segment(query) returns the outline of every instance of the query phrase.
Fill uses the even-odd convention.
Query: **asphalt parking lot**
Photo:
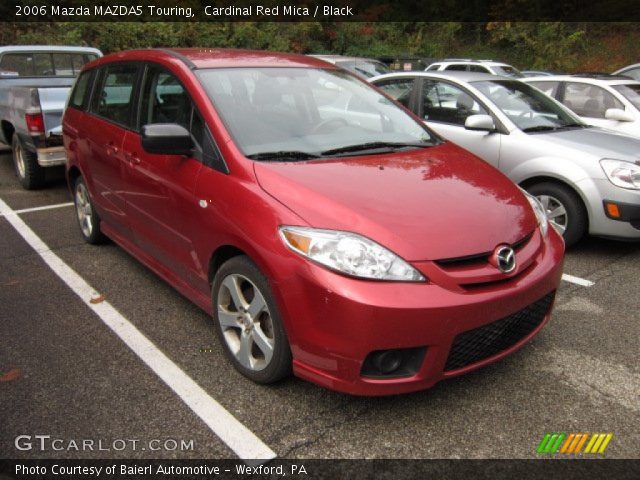
[[[53,171],[46,190],[24,192],[16,180],[8,151],[0,151],[0,198],[50,250],[95,290],[90,301],[75,294],[20,234],[4,215],[0,218],[0,458],[237,458],[228,440],[238,437],[285,458],[537,458],[536,449],[545,432],[611,432],[614,436],[603,456],[607,458],[640,458],[640,308],[640,245],[589,238],[567,253],[564,272],[578,278],[562,282],[552,320],[532,343],[510,358],[469,375],[443,382],[426,392],[387,398],[360,398],[334,393],[294,378],[269,387],[255,385],[234,371],[224,358],[209,317],[113,243],[97,247],[82,243],[62,173]],[[171,388],[91,307],[103,303],[111,305],[125,321],[152,342],[156,351],[143,344],[147,355],[163,354],[178,370]],[[17,435],[46,435],[61,439],[102,439],[106,447],[114,447],[114,439],[137,439],[139,448],[77,451],[73,449],[17,449],[14,442]],[[191,442],[192,449],[168,448],[152,450],[143,446],[153,439]],[[210,405],[230,413],[201,418]]]

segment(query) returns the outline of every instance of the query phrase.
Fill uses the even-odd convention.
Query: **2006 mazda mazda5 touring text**
[[[549,318],[562,270],[564,242],[547,222],[544,209],[497,170],[466,151],[439,138],[411,114],[364,81],[325,62],[309,57],[252,51],[183,49],[131,51],[109,55],[86,65],[73,88],[63,120],[64,142],[68,158],[67,172],[83,237],[91,244],[109,237],[213,316],[215,329],[231,363],[245,376],[259,383],[275,382],[291,373],[331,389],[362,395],[386,395],[425,389],[442,379],[464,373],[504,357],[528,342]]]

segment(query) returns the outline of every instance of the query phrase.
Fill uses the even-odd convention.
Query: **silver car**
[[[567,108],[530,85],[510,78],[471,72],[432,73],[428,72],[407,72],[376,77],[370,81],[418,115],[430,127],[443,137],[465,148],[501,170],[515,182],[537,197],[546,209],[550,221],[564,237],[567,245],[575,244],[584,234],[640,241],[640,139],[624,134],[588,126]]]

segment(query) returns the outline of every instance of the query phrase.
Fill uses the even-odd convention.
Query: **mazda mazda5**
[[[260,384],[277,381],[291,373],[331,389],[362,395],[386,395],[428,388],[439,380],[473,370],[512,353],[532,338],[548,321],[561,275],[564,243],[549,225],[543,208],[496,169],[436,134],[387,96],[351,74],[315,58],[266,52],[216,49],[134,50],[110,55],[86,65],[73,88],[63,120],[68,181],[74,197],[81,234],[92,245],[109,237],[212,316],[220,344],[236,370]]]

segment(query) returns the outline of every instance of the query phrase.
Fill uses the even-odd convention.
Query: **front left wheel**
[[[216,273],[212,286],[213,316],[217,333],[227,356],[238,371],[255,382],[265,384],[275,382],[291,374],[292,358],[287,336],[276,304],[266,278],[254,263],[247,256],[237,256],[224,263]]]

